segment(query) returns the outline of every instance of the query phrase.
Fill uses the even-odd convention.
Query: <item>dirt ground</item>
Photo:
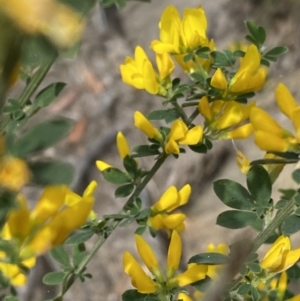
[[[61,58],[52,69],[45,82],[60,81],[68,82],[68,86],[56,102],[48,108],[39,118],[48,118],[56,114],[67,116],[75,121],[75,128],[69,137],[56,147],[46,151],[45,156],[58,156],[74,164],[76,171],[76,178],[73,185],[74,189],[81,193],[90,180],[95,179],[99,184],[95,208],[100,218],[102,214],[116,213],[123,204],[125,200],[113,198],[114,186],[104,181],[94,164],[97,158],[121,167],[121,163],[118,157],[115,142],[116,132],[122,130],[132,146],[146,142],[144,137],[133,127],[133,112],[138,109],[146,114],[151,110],[160,108],[160,100],[125,85],[120,79],[119,66],[123,62],[126,55],[132,56],[135,47],[138,43],[147,49],[151,40],[158,37],[157,25],[163,10],[168,4],[174,4],[181,12],[184,7],[203,6],[207,14],[209,25],[209,36],[215,39],[218,48],[226,47],[233,41],[240,41],[246,33],[243,21],[247,19],[256,20],[266,27],[269,37],[267,41],[269,45],[288,45],[292,52],[274,65],[271,71],[272,77],[257,98],[259,104],[270,109],[281,122],[285,120],[274,107],[273,91],[279,81],[283,80],[290,88],[295,97],[300,99],[299,87],[300,31],[296,12],[300,5],[295,1],[285,1],[285,5],[273,1],[193,0],[152,0],[151,3],[130,2],[125,9],[117,14],[112,9],[105,14],[97,6],[91,14],[81,50],[76,62]],[[183,263],[191,256],[204,250],[209,242],[217,244],[223,242],[230,244],[240,231],[230,231],[215,225],[216,216],[225,208],[213,193],[212,184],[215,179],[226,178],[245,183],[245,178],[241,173],[235,163],[235,151],[230,141],[216,143],[213,150],[206,156],[188,152],[188,156],[182,156],[176,161],[170,158],[164,168],[159,171],[143,193],[143,198],[147,205],[155,202],[169,185],[182,186],[187,183],[192,183],[193,193],[188,206],[184,209],[187,213],[186,230],[183,236],[184,244]],[[124,274],[122,266],[122,254],[126,250],[136,254],[132,234],[136,225],[132,225],[127,228],[120,228],[115,231],[89,265],[87,271],[93,274],[93,279],[83,284],[77,282],[67,294],[64,300],[89,301],[119,301],[123,292],[131,287],[129,277]],[[41,272],[57,268],[49,258],[44,257],[34,272],[28,287],[22,290],[24,301],[48,299],[53,297],[53,289],[40,285]],[[262,153],[249,142],[237,143],[237,147],[246,153],[251,159],[260,158]],[[155,241],[149,238],[163,262],[166,255],[165,238]],[[277,185],[291,186],[290,173],[291,167],[280,178]],[[141,160],[144,166],[151,166],[151,160]],[[248,231],[244,236],[246,241],[252,237]],[[92,242],[88,242],[88,247],[92,247]],[[278,195],[275,188],[274,196]]]

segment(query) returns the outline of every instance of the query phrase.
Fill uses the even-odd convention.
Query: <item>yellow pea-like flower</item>
[[[227,88],[227,81],[225,76],[220,68],[218,68],[211,79],[210,85],[215,88],[219,89],[220,90],[226,90]]]

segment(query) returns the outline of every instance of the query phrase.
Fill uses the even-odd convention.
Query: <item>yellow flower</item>
[[[152,124],[141,112],[137,111],[134,114],[134,122],[135,126],[145,134],[148,138],[157,140],[157,141],[161,142],[162,140],[163,139],[161,134]]]
[[[120,157],[123,159],[127,156],[129,156],[131,152],[130,149],[129,145],[124,135],[120,132],[118,132],[117,137],[117,146]]]
[[[22,286],[26,284],[27,280],[25,273],[17,264],[13,264],[4,262],[0,262],[0,270],[4,277],[7,278],[10,283],[15,286]],[[32,268],[35,264],[35,258],[31,258],[21,262],[22,266],[26,267],[27,268]],[[5,260],[6,255],[5,252],[1,251],[0,254],[0,260]]]
[[[251,112],[250,117],[250,121],[253,126],[254,130],[255,143],[257,144],[260,149],[267,151],[275,151],[279,152],[294,151],[299,151],[299,144],[300,140],[291,133],[283,128],[266,112],[262,108],[255,107]],[[300,114],[300,107],[294,110],[295,114],[294,116],[298,116],[298,110]],[[300,123],[298,129],[296,124],[294,126],[297,132],[300,128]],[[297,123],[296,119],[295,123]]]
[[[120,156],[122,160],[127,156],[129,156],[131,152],[130,149],[129,145],[126,138],[125,137],[121,132],[118,132],[116,139],[117,148]],[[97,160],[96,163],[97,168],[102,172],[112,167],[111,165],[103,161],[99,160]]]
[[[29,182],[30,178],[30,172],[26,162],[21,159],[10,156],[5,156],[1,158],[0,159],[0,185],[14,191],[19,191],[23,186]]]
[[[123,261],[125,273],[131,277],[132,283],[140,293],[155,293],[159,294],[161,293],[166,294],[174,288],[180,286],[180,287],[188,285],[199,280],[204,279],[207,271],[207,267],[202,265],[191,264],[185,272],[176,276],[175,273],[179,266],[182,249],[182,243],[179,234],[175,231],[173,231],[168,251],[167,266],[166,273],[164,274],[151,247],[141,236],[137,235],[135,236],[138,252],[141,258],[155,279],[155,282],[151,277],[147,275],[129,252],[124,252]]]
[[[179,293],[177,298],[178,300],[187,301],[193,301],[193,300],[188,294],[184,293]]]
[[[167,138],[167,142],[165,146],[165,150],[167,154],[173,153],[175,154],[179,154],[180,152],[178,144],[187,145],[195,145],[199,143],[202,139],[203,135],[203,128],[200,126],[196,126],[190,129],[189,130],[185,123],[181,120],[177,119],[173,123],[171,127],[171,130]]]
[[[136,88],[137,89],[145,89],[148,93],[152,94],[167,95],[167,89],[170,84],[170,75],[173,71],[175,66],[170,56],[166,53],[156,55],[156,60],[159,72],[159,76],[155,71],[152,64],[143,49],[138,45],[135,50],[135,58],[126,57],[125,64],[120,65],[120,70],[123,82]]]
[[[275,241],[269,250],[264,257],[261,263],[261,267],[265,270],[270,273],[279,273],[284,271],[288,269],[294,265],[299,259],[300,255],[300,248],[291,251],[291,243],[289,238],[282,235]]]
[[[266,71],[264,67],[260,67],[261,55],[259,51],[255,45],[250,45],[247,50],[241,62],[241,64],[237,72],[230,82],[228,90],[233,93],[246,93],[255,91],[260,90],[263,86],[265,82],[266,76]]]
[[[73,231],[83,225],[86,221],[92,209],[94,201],[93,193],[97,186],[96,182],[92,181],[86,189],[82,197],[76,194],[65,186],[47,187],[35,207],[30,213],[25,200],[21,195],[18,199],[18,207],[9,213],[2,235],[3,239],[15,241],[19,248],[19,255],[22,260],[44,253],[54,246],[62,243],[68,236]]]
[[[176,8],[172,5],[170,5],[164,10],[159,24],[160,32],[160,40],[153,40],[150,47],[157,53],[168,53],[177,54],[186,53],[201,46],[207,46],[209,43],[206,33],[207,27],[207,22],[205,13],[202,7],[194,8],[188,8],[184,10],[184,14],[182,20]]]
[[[185,228],[184,222],[186,218],[185,214],[179,213],[169,214],[170,212],[183,205],[187,203],[191,193],[191,186],[188,184],[181,188],[178,192],[175,186],[169,187],[155,204],[151,208],[151,216],[148,221],[150,226],[157,230],[165,229],[169,235],[172,229],[178,232],[182,232]]]
[[[252,134],[253,130],[253,126],[249,123],[245,123],[249,117],[252,110],[255,106],[255,101],[250,102],[246,105],[243,105],[234,101],[215,101],[211,103],[208,102],[208,98],[205,96],[201,98],[201,99],[198,105],[198,109],[200,113],[205,119],[205,125],[211,132],[213,136],[217,136],[219,140],[220,139],[246,139]]]
[[[67,47],[71,46],[80,38],[83,27],[83,18],[68,6],[53,0],[0,0],[0,15],[5,16],[11,20],[14,24],[27,34],[36,35],[44,35],[52,41],[56,45],[60,47]]]
[[[220,68],[218,68],[214,74],[211,79],[210,85],[220,90],[226,90],[227,88],[227,80],[225,76]]]

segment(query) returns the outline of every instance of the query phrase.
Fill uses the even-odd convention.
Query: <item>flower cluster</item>
[[[1,272],[15,285],[24,285],[26,278],[20,266],[24,266],[28,268],[32,267],[35,262],[35,257],[48,251],[54,246],[62,244],[65,239],[69,236],[71,232],[85,224],[93,206],[94,200],[93,194],[97,186],[96,182],[92,181],[86,189],[82,197],[73,192],[66,186],[50,186],[46,187],[35,207],[30,211],[28,207],[26,199],[21,195],[18,196],[17,203],[18,207],[10,212],[2,232],[2,239],[14,246],[18,260],[14,263],[9,263],[1,262],[0,267]],[[1,251],[0,258],[10,257],[13,254],[6,254]]]

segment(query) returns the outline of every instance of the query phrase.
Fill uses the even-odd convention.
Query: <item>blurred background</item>
[[[269,47],[283,45],[289,47],[290,52],[272,65],[269,78],[263,91],[257,94],[256,99],[259,105],[267,109],[285,126],[290,127],[284,116],[280,114],[275,106],[274,91],[277,84],[281,81],[289,87],[295,98],[300,100],[299,85],[300,44],[299,1],[293,0],[274,1],[270,0],[250,0],[244,1],[222,0],[154,0],[150,3],[129,2],[124,10],[118,11],[115,7],[104,10],[97,5],[89,14],[81,48],[78,57],[74,60],[60,58],[51,69],[44,83],[45,86],[54,81],[66,82],[67,86],[56,101],[36,116],[32,122],[37,122],[55,115],[65,116],[75,121],[75,127],[69,136],[57,146],[44,152],[44,156],[61,158],[73,164],[76,170],[76,178],[73,184],[74,190],[81,194],[89,182],[94,179],[99,183],[96,196],[95,210],[100,217],[104,214],[116,213],[126,201],[114,198],[115,186],[104,181],[100,173],[95,166],[95,160],[100,159],[121,168],[122,163],[118,156],[115,140],[118,131],[123,131],[132,147],[147,141],[133,126],[133,112],[138,110],[146,114],[160,107],[161,100],[126,85],[120,80],[119,65],[124,62],[126,56],[133,56],[135,46],[140,45],[149,50],[150,41],[159,36],[158,23],[163,10],[168,4],[173,4],[182,12],[185,7],[203,6],[206,12],[209,25],[208,36],[214,39],[219,50],[228,47],[234,42],[244,42],[243,37],[247,34],[244,20],[251,20],[267,29],[267,43]],[[225,209],[213,192],[212,184],[215,179],[226,178],[244,183],[245,178],[235,163],[235,149],[230,141],[215,143],[213,150],[204,156],[188,151],[188,156],[182,156],[177,160],[169,158],[166,164],[156,175],[144,191],[142,196],[146,206],[151,206],[170,185],[175,185],[180,188],[187,183],[192,184],[193,190],[189,203],[182,210],[187,213],[186,230],[183,236],[184,248],[182,262],[186,262],[194,254],[205,251],[207,244],[211,242],[218,244],[222,242],[229,244],[239,235],[239,231],[230,231],[215,225],[216,216]],[[133,224],[126,228],[119,228],[111,236],[89,265],[87,271],[93,275],[93,279],[83,284],[77,282],[67,294],[64,300],[93,301],[119,301],[123,292],[127,289],[132,288],[128,276],[123,272],[122,255],[126,249],[136,255],[133,234],[137,225]],[[40,258],[38,264],[32,272],[28,285],[20,291],[24,301],[45,300],[54,296],[55,289],[41,285],[41,279],[45,272],[58,268],[48,256]],[[241,150],[252,160],[261,158],[263,154],[254,145],[252,141],[236,142],[237,148]],[[158,240],[147,238],[163,262],[167,253],[168,239],[162,234]],[[292,187],[290,172],[295,166],[286,167],[286,169],[276,183],[276,187]],[[142,166],[150,167],[154,161],[144,159],[139,161]],[[254,236],[250,230],[243,236],[246,241]],[[35,199],[37,192],[29,189],[25,191]],[[183,77],[184,73],[178,67],[176,74]],[[274,199],[279,198],[275,187]],[[87,243],[87,247],[92,247],[92,240]]]

